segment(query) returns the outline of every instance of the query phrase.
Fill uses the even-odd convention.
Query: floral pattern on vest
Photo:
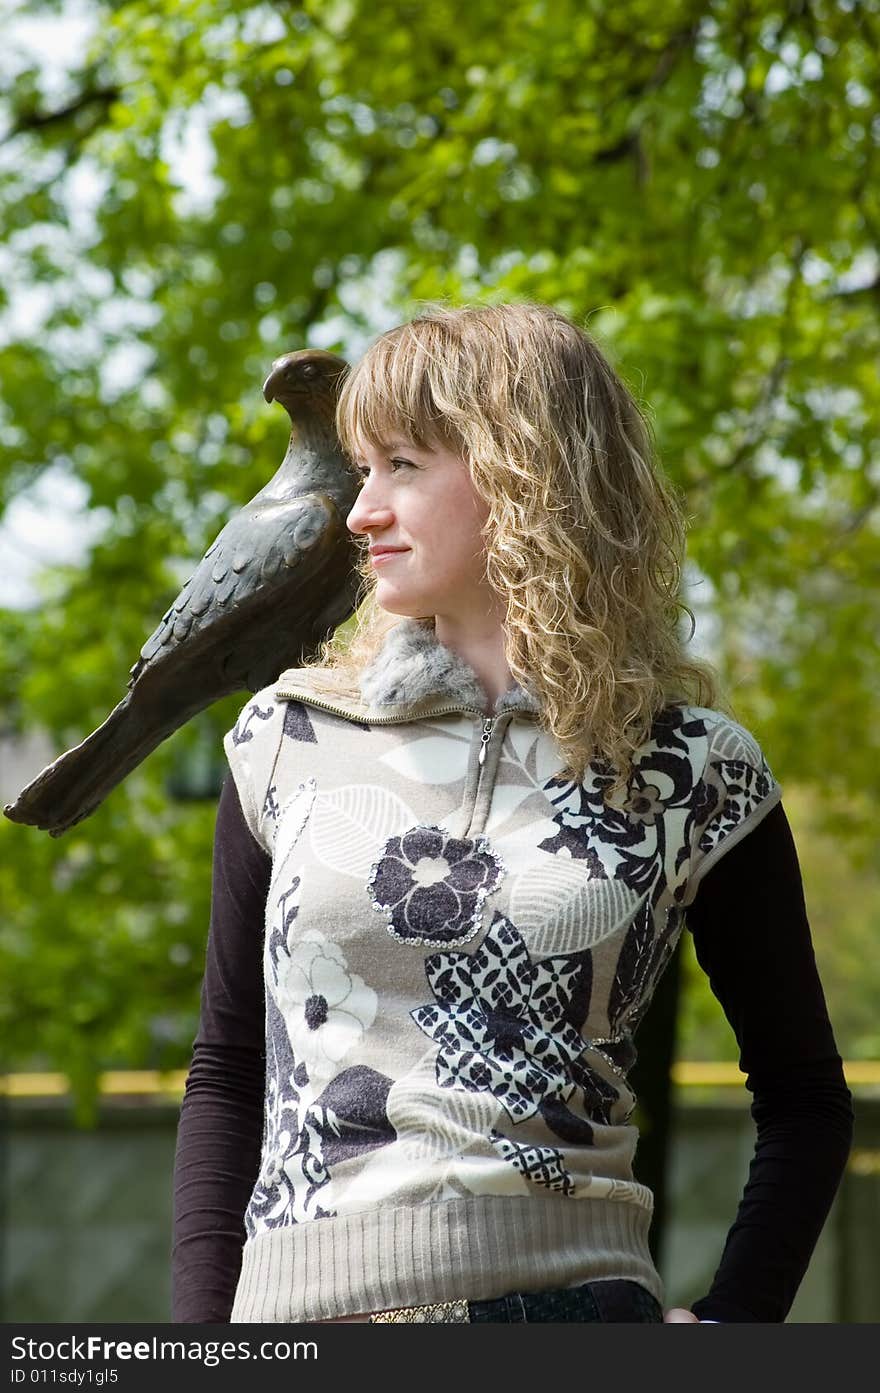
[[[748,731],[719,712],[678,703],[661,712],[636,757],[628,787],[607,798],[614,772],[598,760],[576,781],[555,777],[562,758],[541,724],[534,694],[514,683],[487,718],[476,675],[420,621],[402,621],[363,680],[361,698],[312,697],[307,669],[288,673],[246,705],[225,744],[251,830],[274,858],[265,924],[266,1088],[262,1162],[245,1219],[249,1242],[275,1230],[337,1219],[383,1205],[416,1206],[452,1199],[519,1196],[569,1201],[598,1196],[650,1210],[651,1196],[632,1176],[634,1098],[626,1079],[636,1054],[633,1035],[675,946],[701,877],[782,796],[760,748]]]

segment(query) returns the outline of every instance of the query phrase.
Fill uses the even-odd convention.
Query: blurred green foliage
[[[94,36],[51,92],[39,65],[22,62],[2,104],[7,126],[0,172],[4,305],[27,291],[40,307],[37,329],[0,331],[0,500],[27,496],[41,478],[75,477],[103,528],[81,566],[47,572],[38,607],[5,615],[0,677],[7,732],[43,727],[61,749],[99,723],[120,696],[134,655],[210,539],[276,468],[286,439],[284,413],[266,407],[258,389],[271,358],[311,342],[355,356],[373,332],[404,317],[425,297],[546,299],[589,325],[651,412],[665,466],[687,497],[691,525],[689,599],[714,615],[716,656],[740,720],[756,732],[782,785],[805,790],[817,835],[830,839],[827,953],[846,932],[865,945],[872,924],[839,913],[844,899],[877,921],[874,795],[880,773],[880,547],[878,541],[880,402],[879,3],[674,0],[660,8],[643,0],[488,0],[465,8],[451,0],[317,0],[269,5],[237,0],[92,0]],[[232,724],[236,700],[210,711],[154,754],[92,818],[56,843],[34,830],[2,825],[6,1058],[71,1070],[85,1109],[97,1067],[185,1064],[195,1025],[208,910],[212,806],[170,800],[166,782],[183,751]],[[834,1014],[843,1047],[867,1039],[842,1018],[864,983],[857,968],[833,968]],[[715,1040],[700,1024],[699,992],[685,1038]],[[851,901],[855,871],[874,887]],[[30,13],[52,15],[59,6],[31,0]]]

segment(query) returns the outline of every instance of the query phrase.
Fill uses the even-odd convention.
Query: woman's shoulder
[[[262,836],[262,820],[275,762],[284,731],[286,703],[278,701],[273,684],[263,688],[251,696],[242,707],[233,727],[225,734],[223,743],[227,761],[235,783],[244,817],[252,834],[266,849]]]
[[[277,696],[277,683],[272,683],[249,697],[240,710],[234,725],[225,738],[226,745],[234,750],[253,743],[255,739],[271,738],[280,722],[283,727],[284,711],[284,702]]]
[[[669,705],[658,715],[645,748],[649,764],[658,753],[672,752],[690,763],[695,796],[704,792],[707,786],[714,786],[729,799],[741,790],[747,789],[760,801],[779,798],[780,789],[762,745],[752,730],[726,711],[681,701]]]
[[[654,723],[652,733],[667,730],[677,733],[681,738],[695,741],[737,745],[754,756],[760,751],[760,744],[753,731],[729,713],[720,709],[701,706],[683,700],[670,703],[660,712]]]

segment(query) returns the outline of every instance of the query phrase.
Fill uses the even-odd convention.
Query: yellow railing
[[[745,1077],[734,1062],[724,1062],[680,1061],[672,1066],[672,1078],[675,1084],[682,1087],[730,1085],[742,1084]],[[847,1082],[852,1086],[880,1086],[880,1060],[844,1061],[844,1071]]]
[[[187,1075],[185,1069],[166,1073],[144,1070],[123,1071],[109,1071],[99,1075],[99,1091],[102,1096],[153,1096],[174,1099],[182,1096]],[[69,1093],[68,1077],[62,1073],[34,1072],[30,1073],[9,1073],[0,1077],[0,1092],[11,1098],[59,1097]]]
[[[186,1070],[167,1071],[106,1071],[99,1078],[99,1091],[102,1096],[138,1096],[174,1099],[182,1098],[186,1077]],[[674,1085],[682,1088],[730,1086],[743,1085],[744,1077],[734,1062],[678,1061],[671,1070]],[[67,1076],[62,1073],[41,1072],[0,1074],[0,1094],[12,1098],[64,1097],[70,1092]],[[844,1062],[845,1077],[851,1086],[880,1086],[880,1060]]]

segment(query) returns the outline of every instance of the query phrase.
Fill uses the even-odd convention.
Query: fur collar
[[[437,640],[432,621],[404,617],[388,634],[379,653],[360,675],[360,688],[363,701],[370,706],[383,706],[418,702],[430,697],[445,696],[483,711],[488,708],[488,697],[476,673],[468,662]],[[495,701],[494,712],[513,710],[538,714],[541,707],[533,694],[515,683]]]

